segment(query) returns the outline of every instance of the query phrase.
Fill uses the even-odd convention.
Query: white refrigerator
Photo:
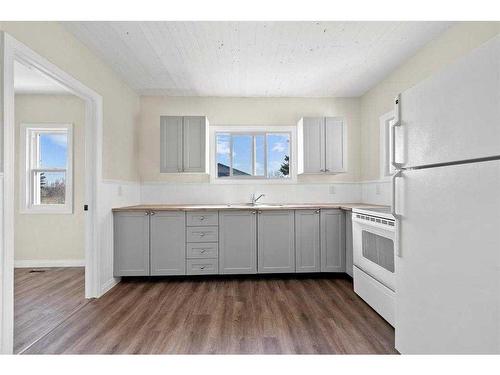
[[[396,242],[396,301],[395,346],[400,353],[444,354],[479,353],[500,353],[500,35],[485,43],[443,70],[396,97],[396,123],[392,129],[393,161],[398,171],[393,178],[393,205],[398,223]]]

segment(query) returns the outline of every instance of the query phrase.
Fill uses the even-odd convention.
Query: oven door
[[[353,233],[353,262],[359,268],[393,291],[395,291],[395,264],[394,241],[394,227],[357,218],[353,215],[352,221]]]

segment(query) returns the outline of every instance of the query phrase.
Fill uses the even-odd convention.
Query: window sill
[[[210,182],[214,184],[245,184],[249,185],[272,184],[276,184],[280,185],[287,184],[294,184],[298,181],[296,178],[284,179],[262,179],[254,178],[256,179],[248,178],[230,178],[226,179],[222,178],[212,178]]]
[[[68,207],[41,207],[39,208],[21,208],[20,210],[20,214],[59,214],[68,215],[73,214],[73,209]]]

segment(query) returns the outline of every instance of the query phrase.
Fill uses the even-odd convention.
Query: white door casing
[[[5,353],[13,353],[13,303],[14,233],[14,174],[15,168],[14,157],[15,143],[14,92],[14,61],[18,62],[36,69],[63,85],[73,94],[83,100],[85,104],[85,201],[88,206],[85,222],[85,298],[99,297],[101,290],[100,285],[99,252],[99,219],[104,214],[98,210],[102,178],[102,97],[98,94],[23,44],[4,32],[0,32],[0,39],[2,43],[3,80],[2,84],[3,114],[3,189],[2,206],[3,220],[1,229],[0,254],[1,267],[0,272],[0,328],[1,344],[0,352]]]

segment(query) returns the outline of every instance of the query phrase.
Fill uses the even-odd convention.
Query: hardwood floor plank
[[[255,277],[161,278],[147,279],[133,278],[125,279],[104,296],[86,305],[31,347],[26,353],[77,353],[226,354],[394,354],[394,329],[353,292],[351,279],[328,275],[287,277],[289,276],[269,276]]]
[[[62,268],[45,268],[41,269],[21,268],[14,269],[14,352],[18,353],[41,337],[52,330],[69,316],[89,302],[85,299],[84,272],[84,267],[66,267]]]

